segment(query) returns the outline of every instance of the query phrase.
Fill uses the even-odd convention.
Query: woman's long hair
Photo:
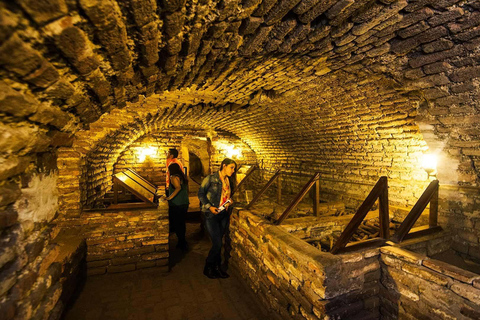
[[[188,180],[185,176],[185,175],[183,171],[177,163],[173,163],[168,166],[168,170],[170,174],[170,176],[178,176],[180,179],[182,184],[183,183],[188,184]]]
[[[232,196],[237,186],[237,179],[236,175],[237,171],[237,163],[233,160],[229,158],[225,158],[221,163],[219,172],[220,171],[225,167],[223,166],[227,166],[233,163],[234,165],[235,163],[235,169],[233,174],[229,177],[228,177],[230,185],[231,193]]]

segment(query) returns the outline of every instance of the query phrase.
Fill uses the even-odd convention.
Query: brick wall
[[[0,126],[0,222],[3,242],[25,225],[18,219],[27,212],[18,208],[22,197],[29,194],[24,175],[43,167],[38,163],[58,156],[58,177],[59,205],[50,203],[43,206],[63,219],[79,219],[81,206],[87,199],[81,188],[89,178],[95,195],[104,193],[103,182],[109,175],[121,150],[147,132],[180,126],[229,131],[250,146],[267,168],[285,167],[293,171],[325,171],[328,178],[374,182],[381,174],[391,177],[392,199],[400,204],[410,204],[423,187],[425,176],[418,168],[418,157],[427,147],[440,155],[440,183],[467,186],[479,186],[478,119],[479,4],[477,0],[397,1],[331,1],[314,4],[310,1],[241,1],[218,5],[216,0],[163,6],[152,0],[131,1],[57,0],[48,3],[19,0],[0,3],[0,112],[2,119]],[[442,208],[444,226],[457,232],[458,243],[467,243],[472,253],[478,245],[478,204],[460,205],[463,196],[449,192]],[[327,187],[334,191],[334,197],[345,194],[343,201],[358,201],[353,189],[338,183]],[[43,199],[40,192],[34,199],[38,204]],[[109,155],[112,148],[119,154]],[[25,240],[18,240],[21,248]]]
[[[232,245],[231,258],[234,267],[253,290],[274,319],[323,319],[339,317],[351,317],[355,315],[376,318],[379,314],[379,297],[380,265],[378,259],[379,249],[368,250],[362,253],[347,254],[335,256],[329,253],[324,253],[289,233],[280,226],[274,226],[248,211],[235,209],[231,217],[230,236]]]
[[[168,271],[168,238],[169,234],[168,213],[168,208],[167,204],[161,204],[157,209],[123,210],[119,212],[105,211],[93,211],[83,212],[81,220],[76,222],[81,225],[82,233],[86,240],[87,250],[86,258],[89,275],[130,271],[152,267],[158,267],[164,272]],[[72,223],[61,223],[58,227],[72,227]]]
[[[440,261],[428,258],[427,256],[396,247],[385,247],[381,249],[382,273],[382,289],[380,293],[382,318],[389,319],[396,319],[405,317],[426,318],[431,319],[435,318],[476,319],[480,316],[480,306],[478,297],[480,296],[480,276]]]

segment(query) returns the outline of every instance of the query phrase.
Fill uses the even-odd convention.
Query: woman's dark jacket
[[[218,208],[220,205],[222,189],[223,184],[220,178],[219,172],[206,176],[203,180],[198,192],[198,197],[201,203],[203,212],[209,212],[209,207],[213,206]],[[230,182],[231,194],[233,194],[233,186]]]

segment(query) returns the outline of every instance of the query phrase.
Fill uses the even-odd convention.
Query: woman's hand
[[[227,208],[229,207],[233,204],[233,200],[232,199],[228,199],[230,200],[224,205],[226,209]]]
[[[218,214],[218,208],[213,206],[210,206],[209,208],[210,212],[214,214],[214,215]]]

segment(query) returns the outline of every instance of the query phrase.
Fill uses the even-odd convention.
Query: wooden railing
[[[379,202],[379,217],[380,229],[379,238],[358,242],[353,246],[358,247],[368,245],[372,243],[372,242],[383,243],[389,238],[389,219],[388,196],[388,184],[387,177],[382,176],[375,185],[343,232],[331,249],[331,253],[335,254],[344,249],[374,204],[378,198]]]
[[[438,208],[438,203],[439,181],[434,179],[428,186],[414,206],[395,233],[392,237],[392,241],[396,243],[402,242],[405,239],[428,234],[442,230],[437,224]],[[430,202],[429,221],[429,225],[416,228],[411,232],[412,228],[423,212]]]
[[[240,190],[241,186],[243,186],[247,180],[258,167],[256,165],[252,165],[247,171],[244,178],[239,182],[237,186],[235,191],[236,191]]]
[[[287,218],[291,211],[295,209],[296,207],[301,201],[309,191],[315,183],[317,186],[315,195],[314,204],[314,211],[316,215],[318,215],[319,191],[319,185],[318,187],[319,182],[320,174],[316,173],[304,186],[294,199],[275,223],[277,225],[282,224],[283,220]],[[277,190],[281,190],[279,187]]]
[[[247,206],[246,208],[249,209],[253,206],[255,202],[257,202],[260,198],[275,181],[275,180],[279,178],[281,171],[279,168],[270,179],[259,192],[252,200]]]
[[[314,206],[313,212],[314,210],[315,215],[319,216],[320,190],[320,173],[316,172],[311,178],[303,187],[299,193],[295,197],[282,214],[279,219],[274,222],[278,225],[281,224],[303,199],[308,193],[315,183]],[[282,176],[283,174],[279,168],[275,173],[270,179],[263,187],[258,194],[256,194],[253,200],[247,205],[247,209],[249,209],[253,206],[275,181],[277,182],[277,196],[276,194],[277,201],[280,205],[282,198]]]

